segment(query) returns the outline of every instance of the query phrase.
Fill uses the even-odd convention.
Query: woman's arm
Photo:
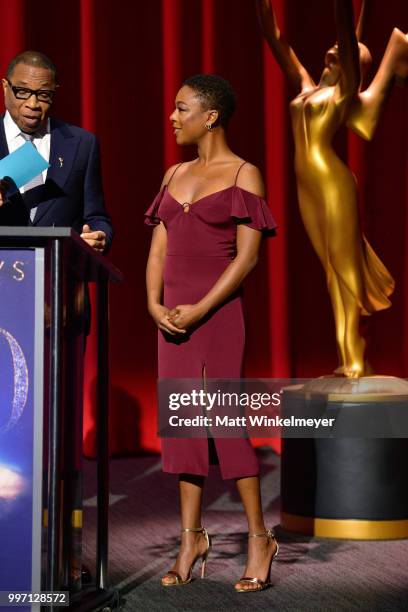
[[[163,272],[167,248],[167,230],[162,222],[153,229],[151,245],[146,270],[147,305],[149,312],[159,329],[163,330],[172,335],[179,333],[185,333],[185,330],[174,326],[170,320],[169,314],[170,310],[162,304],[163,282]],[[167,172],[163,184],[166,178]]]
[[[212,310],[225,301],[241,284],[244,279],[256,265],[262,236],[260,231],[250,228],[243,224],[237,226],[237,254],[235,258],[227,267],[207,294],[196,304],[179,305],[170,312],[171,320],[176,326],[184,329],[198,322]],[[264,193],[263,182],[259,170],[254,166],[246,164],[240,172],[237,185],[262,197]]]
[[[342,94],[348,96],[353,96],[358,93],[360,82],[360,72],[359,51],[357,39],[354,27],[353,8],[353,4],[352,0],[335,0],[335,7],[339,60],[341,68],[340,87]]]
[[[356,29],[356,36],[358,42],[362,41],[366,27],[368,11],[368,4],[367,0],[362,0],[358,22]],[[370,0],[370,5],[372,1]]]
[[[314,88],[315,84],[312,78],[299,60],[294,51],[282,36],[277,23],[271,0],[257,0],[257,8],[258,16],[262,31],[276,60],[287,78],[298,93]]]

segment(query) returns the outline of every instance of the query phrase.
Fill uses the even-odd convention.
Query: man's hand
[[[9,185],[4,179],[1,179],[0,182],[0,207],[5,203],[6,199],[6,192]]]
[[[89,225],[85,224],[82,229],[81,238],[83,239],[95,250],[100,253],[103,253],[106,247],[106,233],[100,230],[92,231]]]

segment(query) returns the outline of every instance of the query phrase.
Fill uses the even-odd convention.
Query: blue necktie
[[[30,190],[34,188],[44,184],[42,173],[41,173],[29,181],[24,187],[25,193]],[[20,134],[27,142],[31,142],[35,146],[33,141],[36,135],[22,132]],[[37,210],[37,206],[30,209],[30,217],[32,223],[33,221]]]

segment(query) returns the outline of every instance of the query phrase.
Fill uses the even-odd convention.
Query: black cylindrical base
[[[379,539],[408,538],[408,440],[404,438],[336,438],[292,439],[283,439],[282,452],[281,494],[282,527],[291,531],[326,537],[365,539]],[[285,409],[299,414],[299,393],[293,394],[284,393]],[[314,400],[309,397],[305,400],[310,412],[310,402]],[[292,410],[290,404],[296,401],[296,407]],[[370,410],[375,410],[375,401],[370,406]],[[346,410],[351,408],[345,403]]]

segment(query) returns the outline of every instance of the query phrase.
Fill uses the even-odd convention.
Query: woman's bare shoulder
[[[265,188],[263,179],[260,171],[258,167],[248,162],[245,162],[239,171],[236,184],[240,187],[261,197],[265,197]]]
[[[184,167],[179,171],[183,173],[188,170],[192,163],[193,164],[195,160],[190,160],[192,161],[180,162],[171,166],[167,169],[165,173],[162,181],[161,188],[168,184],[178,167],[180,166]]]
[[[169,181],[171,177],[177,168],[180,164],[179,163],[171,166],[167,169],[163,177],[162,184],[161,182],[161,187],[164,187]]]

